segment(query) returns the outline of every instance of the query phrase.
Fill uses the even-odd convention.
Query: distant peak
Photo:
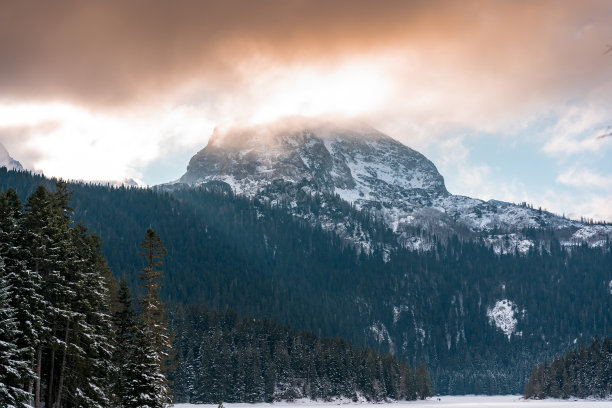
[[[9,153],[5,147],[0,143],[0,167],[5,167],[10,170],[24,170],[20,162],[11,157]]]
[[[277,182],[299,185],[309,184],[309,189],[338,195],[358,208],[396,200],[400,197],[417,196],[421,201],[448,194],[442,177],[433,164],[426,157],[366,124],[356,121],[299,118],[291,117],[271,123],[247,127],[217,128],[206,147],[193,156],[180,182],[193,186],[213,182],[223,182],[229,185],[236,194],[254,196],[261,193]]]

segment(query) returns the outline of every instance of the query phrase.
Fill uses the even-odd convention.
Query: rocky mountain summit
[[[612,225],[588,225],[527,206],[493,200],[487,201],[451,194],[446,189],[443,178],[431,161],[418,152],[366,125],[293,119],[272,125],[238,129],[215,130],[207,146],[191,158],[185,174],[177,182],[166,184],[165,189],[215,185],[230,189],[236,194],[252,197],[274,205],[283,205],[296,216],[335,232],[344,238],[367,249],[379,241],[378,232],[368,228],[356,213],[369,217],[391,231],[395,242],[414,249],[429,249],[433,243],[433,236],[440,238],[456,235],[466,239],[482,239],[499,252],[526,252],[535,242],[555,237],[567,246],[586,242],[592,245],[602,245],[612,233]]]
[[[0,142],[0,167],[5,167],[9,170],[24,170],[20,162],[12,158],[9,153],[4,146]]]

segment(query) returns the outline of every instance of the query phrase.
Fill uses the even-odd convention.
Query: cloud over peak
[[[364,0],[310,1],[295,0],[246,2],[238,0],[214,1],[210,0],[102,2],[65,1],[58,3],[4,0],[0,4],[0,49],[2,73],[0,77],[0,94],[7,99],[67,99],[89,104],[113,105],[133,102],[164,94],[186,84],[198,84],[206,89],[235,92],[263,73],[252,70],[310,64],[332,66],[359,55],[394,53],[409,66],[398,66],[397,81],[405,74],[431,70],[424,78],[433,87],[453,91],[453,81],[461,78],[471,84],[470,76],[477,77],[483,87],[496,89],[500,98],[508,98],[517,81],[533,85],[523,99],[538,98],[535,93],[599,80],[605,74],[597,64],[603,37],[602,19],[611,15],[604,1],[518,1],[514,2],[448,1],[412,1],[388,0],[373,2]],[[484,89],[474,88],[473,97],[478,98]],[[258,67],[252,64],[257,58],[266,62]]]

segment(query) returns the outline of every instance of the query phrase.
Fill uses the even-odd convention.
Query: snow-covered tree
[[[108,268],[100,250],[101,243],[97,237],[88,233],[84,226],[80,225],[70,229],[72,242],[75,249],[75,266],[74,283],[77,293],[70,307],[73,317],[66,347],[69,352],[69,357],[63,366],[67,372],[66,392],[69,399],[79,401],[79,406],[103,407],[109,405],[114,376],[116,370],[113,359],[114,343],[108,291]],[[59,393],[55,400],[60,402]]]
[[[23,355],[17,347],[16,342],[20,334],[18,330],[15,315],[15,310],[11,305],[9,301],[12,295],[5,276],[4,263],[3,258],[0,256],[0,406],[8,408],[21,407],[26,407],[26,402],[29,398],[29,394],[23,389],[23,384],[27,380],[29,372],[29,362],[22,359]]]
[[[117,369],[114,376],[113,395],[113,401],[116,406],[121,408],[125,406],[127,399],[127,394],[131,380],[128,376],[129,371],[128,368],[131,363],[132,355],[135,345],[134,346],[136,331],[136,316],[133,310],[131,294],[125,279],[121,279],[115,309],[113,313],[113,323],[115,334],[115,348],[113,354],[113,358],[114,364]]]
[[[172,361],[175,355],[172,350],[172,343],[173,339],[168,329],[168,321],[163,304],[159,297],[159,290],[163,281],[163,258],[167,252],[160,237],[154,230],[149,228],[141,245],[141,254],[146,260],[146,265],[140,274],[141,286],[145,291],[144,295],[140,301],[141,313],[141,319],[147,338],[159,364],[159,371],[163,376],[152,376],[153,380],[158,378],[161,382],[157,385],[160,391],[159,396],[161,403],[171,403],[170,392],[166,375],[173,368]]]
[[[109,274],[105,261],[100,251],[100,242],[82,226],[71,227],[70,195],[64,183],[58,183],[56,193],[50,193],[43,187],[39,187],[28,199],[24,213],[18,217],[16,234],[11,240],[18,250],[15,257],[19,261],[12,264],[11,283],[15,285],[15,299],[21,302],[19,306],[18,324],[23,327],[23,349],[31,363],[35,374],[34,388],[29,384],[23,386],[28,390],[33,389],[34,398],[31,402],[34,407],[63,405],[68,401],[82,407],[109,407],[108,399],[112,369],[111,353],[113,349],[107,285]]]
[[[169,399],[169,391],[166,383],[166,379],[160,368],[160,359],[159,355],[154,348],[154,340],[151,336],[151,331],[141,322],[137,325],[134,345],[130,353],[130,358],[125,367],[125,376],[127,380],[126,392],[123,401],[123,408],[161,408],[166,407]]]
[[[10,188],[0,195],[0,257],[4,258],[6,279],[11,288],[11,296],[9,301],[15,312],[15,319],[19,335],[16,340],[16,344],[21,360],[28,362],[29,366],[23,377],[21,387],[33,397],[34,372],[32,370],[36,348],[39,341],[40,331],[43,326],[41,284],[40,275],[28,269],[26,265],[27,253],[23,241],[24,231],[21,226],[23,211],[23,205],[14,189]]]

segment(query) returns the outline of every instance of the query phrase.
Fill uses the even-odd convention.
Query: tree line
[[[607,336],[602,341],[596,336],[589,346],[581,342],[580,349],[568,351],[564,356],[554,358],[552,363],[545,361],[533,368],[531,376],[526,386],[524,393],[525,398],[561,398],[566,399],[571,397],[584,398],[590,397],[603,398],[612,396],[612,340]]]
[[[74,224],[71,217],[70,194],[66,184],[59,182],[54,193],[41,186],[30,195],[24,206],[14,188],[4,191],[0,197],[0,405],[7,408],[20,407],[164,407],[170,400],[169,384],[165,378],[166,361],[170,356],[170,343],[165,326],[165,314],[157,292],[160,282],[159,263],[161,242],[153,230],[148,230],[141,250],[148,263],[141,273],[145,295],[139,303],[139,315],[133,312],[129,292],[124,281],[120,286],[112,276],[100,249],[102,243],[81,224]]]
[[[380,354],[370,348],[356,348],[341,338],[320,338],[311,332],[300,332],[280,325],[269,319],[241,318],[232,310],[218,311],[202,306],[178,307],[172,314],[172,326],[176,334],[175,347],[180,355],[180,362],[173,376],[176,402],[206,403],[229,402],[268,402],[306,398],[318,400],[329,400],[342,397],[356,401],[364,398],[369,401],[426,399],[434,393],[426,367],[423,363],[415,370],[404,360],[399,360],[391,354]]]

